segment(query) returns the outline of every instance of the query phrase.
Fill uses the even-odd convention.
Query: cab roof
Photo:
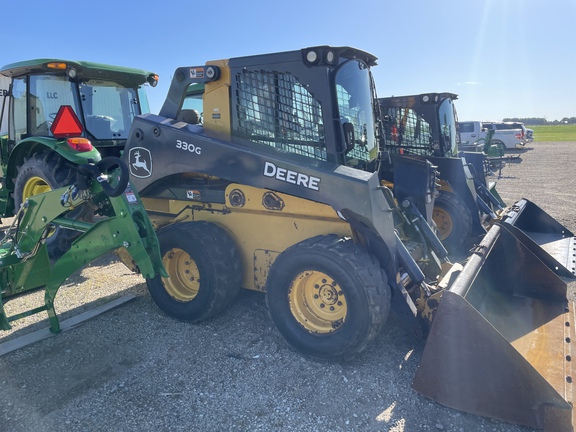
[[[78,61],[70,60],[41,58],[43,59],[34,59],[13,63],[3,66],[0,70],[0,74],[9,77],[18,77],[31,74],[48,72],[58,74],[64,74],[72,68],[76,70],[77,78],[81,80],[92,79],[106,79],[121,83],[140,84],[147,82],[148,78],[157,74],[150,71],[106,64],[84,61]],[[63,64],[66,66],[61,69],[49,67],[49,64]]]

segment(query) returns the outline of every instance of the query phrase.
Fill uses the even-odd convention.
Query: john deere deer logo
[[[129,157],[130,167],[130,171],[133,176],[139,178],[146,178],[151,176],[152,172],[152,160],[150,152],[148,149],[140,147],[137,147],[130,149]]]

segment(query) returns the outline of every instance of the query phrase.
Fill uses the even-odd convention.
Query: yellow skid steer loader
[[[412,329],[418,329],[429,338],[413,385],[417,391],[441,403],[465,411],[553,431],[570,430],[572,422],[572,357],[573,305],[567,301],[566,285],[541,258],[547,253],[538,245],[528,244],[512,223],[497,222],[463,265],[450,263],[445,249],[430,227],[436,189],[435,169],[429,162],[405,156],[392,157],[385,151],[371,69],[376,63],[375,56],[355,48],[320,46],[298,50],[208,62],[204,65],[178,68],[159,115],[143,115],[134,119],[124,155],[134,185],[157,231],[163,263],[170,277],[157,276],[147,282],[152,297],[161,310],[183,321],[196,322],[207,319],[230,305],[241,287],[265,292],[270,316],[289,345],[305,355],[323,359],[348,360],[361,352],[382,328],[390,310]],[[390,177],[394,182],[394,193],[385,185]],[[525,219],[519,214],[516,227]]]

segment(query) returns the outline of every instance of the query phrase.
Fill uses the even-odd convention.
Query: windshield
[[[447,155],[457,156],[458,151],[457,146],[457,140],[456,123],[455,112],[452,99],[445,99],[440,105],[438,109],[440,125],[440,130],[441,142]]]
[[[133,119],[137,115],[141,114],[139,106],[137,89],[123,87],[114,82],[95,80],[79,83],[80,98],[85,117],[86,130],[97,139],[126,139]]]
[[[374,159],[377,153],[374,120],[370,72],[366,64],[358,60],[350,60],[340,66],[336,74],[335,82],[340,120],[342,127],[347,123],[353,126],[355,147],[346,153],[346,165],[358,167],[363,167],[367,161]]]

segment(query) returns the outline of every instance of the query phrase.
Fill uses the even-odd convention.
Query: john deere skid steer
[[[512,224],[496,223],[463,265],[450,263],[445,249],[429,226],[436,193],[436,171],[429,161],[405,155],[390,156],[383,144],[383,131],[377,119],[377,102],[370,68],[377,64],[374,55],[352,48],[320,46],[300,50],[213,61],[197,66],[177,68],[161,113],[139,116],[134,119],[124,155],[133,182],[157,231],[163,263],[170,278],[154,277],[147,282],[152,298],[164,312],[183,321],[196,322],[210,317],[229,306],[241,287],[265,292],[271,318],[289,345],[303,354],[322,359],[347,360],[363,350],[382,328],[391,310],[407,325],[427,335],[427,345],[414,384],[417,391],[441,403],[461,410],[549,430],[568,430],[572,423],[571,351],[573,306],[566,298],[566,285],[539,257],[544,252],[531,246]],[[510,252],[523,257],[511,268],[507,260]],[[394,193],[385,184],[394,183]]]
[[[428,160],[438,167],[440,190],[434,206],[433,219],[438,229],[438,236],[449,250],[456,253],[469,249],[472,244],[477,244],[495,222],[500,221],[513,225],[526,236],[525,243],[531,243],[535,251],[542,249],[541,257],[559,275],[569,277],[576,275],[576,267],[572,256],[574,249],[574,235],[535,204],[526,200],[521,200],[511,207],[507,207],[496,190],[494,182],[489,182],[488,177],[496,162],[501,164],[510,158],[496,157],[489,146],[477,151],[460,151],[456,110],[454,105],[457,95],[450,93],[425,93],[417,95],[378,98],[386,136],[384,148],[394,154],[404,154]],[[521,256],[508,256],[508,260],[521,259]],[[523,212],[522,222],[515,219]]]

